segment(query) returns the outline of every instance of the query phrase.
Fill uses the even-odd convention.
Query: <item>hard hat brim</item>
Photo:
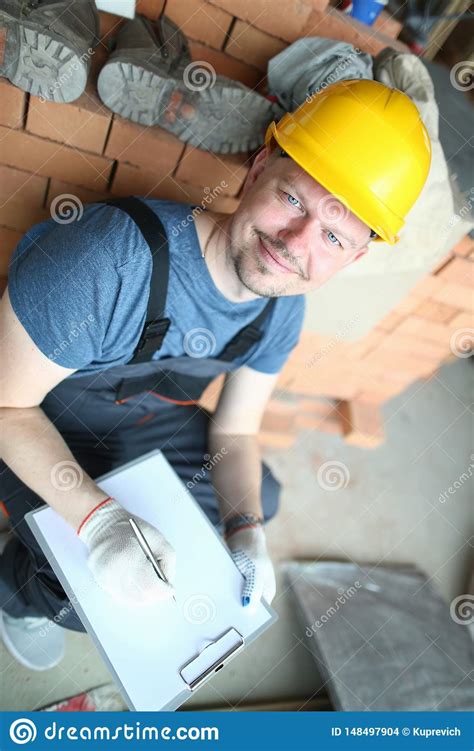
[[[272,138],[307,173],[340,201],[352,213],[378,234],[378,237],[368,242],[385,242],[394,246],[399,240],[398,232],[404,224],[403,219],[396,215],[376,196],[368,190],[354,193],[354,188],[349,179],[345,180],[340,170],[331,169],[331,165],[325,162],[325,154],[318,147],[317,143],[313,142],[311,152],[311,159],[308,158],[307,133],[298,143],[298,125],[292,128],[291,136],[285,137],[284,128],[278,128],[274,120],[268,127],[265,136],[265,145],[270,145]],[[351,195],[350,200],[345,196]]]

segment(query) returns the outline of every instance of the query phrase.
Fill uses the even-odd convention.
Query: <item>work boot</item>
[[[70,102],[78,98],[84,91],[90,67],[90,61],[94,48],[99,43],[99,26],[98,15],[94,0],[0,0],[0,74],[22,89],[40,97],[57,102]]]
[[[119,33],[115,49],[99,74],[98,83],[99,96],[107,107],[121,116],[146,126],[157,125],[167,130],[185,142],[202,149],[218,153],[233,153],[252,150],[263,144],[266,127],[275,117],[274,104],[242,84],[226,77],[217,75],[211,65],[203,61],[192,62],[184,34],[164,15],[155,26],[145,18],[138,17],[126,23]]]
[[[65,650],[65,638],[64,629],[54,622],[45,617],[29,617],[18,618],[10,616],[5,611],[0,611],[0,633],[7,648],[11,654],[20,664],[32,670],[41,671],[55,667],[62,660]]]

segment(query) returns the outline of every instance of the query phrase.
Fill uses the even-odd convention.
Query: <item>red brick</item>
[[[104,200],[111,197],[110,194],[104,191],[103,193],[93,191],[86,188],[62,181],[55,179],[51,179],[49,186],[46,201],[46,205],[49,207],[53,199],[59,196],[70,195],[74,196],[80,200],[83,204],[91,203]]]
[[[386,332],[382,330],[374,329],[365,336],[353,343],[348,343],[347,353],[348,357],[355,360],[363,358],[377,346],[384,339]]]
[[[438,292],[443,285],[442,280],[437,276],[428,275],[422,279],[414,286],[409,294],[415,298],[426,298],[434,296],[434,294]]]
[[[284,409],[275,404],[272,400],[267,406],[264,413],[262,421],[261,430],[264,432],[293,433],[295,428],[295,408],[291,409]]]
[[[109,39],[115,37],[122,26],[126,23],[127,19],[118,15],[101,11],[99,13],[99,33],[101,41],[105,45]]]
[[[451,261],[454,256],[453,252],[451,251],[450,251],[440,259],[434,268],[431,269],[431,275],[435,275],[442,269]]]
[[[113,161],[102,156],[80,151],[59,143],[43,139],[25,132],[0,127],[0,163],[30,171],[45,176],[55,177],[62,180],[66,175],[71,182],[93,189],[102,190],[107,187]]]
[[[464,312],[460,313],[456,316],[450,321],[449,326],[451,330],[455,329],[464,328],[474,328],[474,311],[471,310],[471,312]]]
[[[34,206],[28,201],[15,201],[11,200],[0,206],[0,225],[21,232],[25,232],[36,223],[40,222],[49,217],[49,212],[41,206]]]
[[[398,314],[403,316],[408,315],[415,311],[420,304],[420,297],[412,294],[409,294],[398,303],[394,308],[394,312]]]
[[[456,257],[447,264],[442,270],[438,272],[437,276],[445,282],[468,286],[472,288],[474,287],[474,266],[470,260],[460,257]]]
[[[447,348],[449,345],[450,331],[449,327],[444,324],[432,321],[416,316],[410,316],[398,327],[397,334],[401,334],[431,341],[443,345]]]
[[[220,7],[257,28],[271,35],[289,42],[295,41],[302,36],[307,23],[314,9],[324,12],[329,0],[300,0],[290,4],[286,3],[283,7],[277,5],[271,0],[211,0],[213,5]]]
[[[474,239],[467,235],[451,250],[455,255],[460,256],[467,257],[474,252]]]
[[[405,353],[417,359],[422,359],[437,360],[443,357],[449,345],[450,344],[443,340],[438,342],[430,340],[430,341],[417,337],[404,335],[400,332],[401,326],[393,333],[388,335],[381,343],[378,348],[379,351],[393,352],[395,356],[398,352]],[[393,365],[396,367],[396,360]],[[438,324],[432,324],[433,327]]]
[[[377,31],[370,27],[333,8],[328,8],[326,12],[322,13],[317,10],[313,12],[305,25],[302,36],[320,36],[331,39],[344,41],[351,44],[355,47],[374,56],[387,46],[403,52],[410,52],[409,48],[403,43]]]
[[[193,61],[204,61],[210,64],[214,69],[216,73],[241,82],[250,88],[256,88],[262,81],[262,74],[258,69],[231,56],[225,53],[215,50],[200,43],[191,41],[190,48]]]
[[[392,310],[391,312],[384,316],[377,324],[377,328],[387,332],[390,332],[396,328],[405,318]]]
[[[123,163],[119,163],[111,190],[114,195],[139,195],[167,200],[173,200],[181,203],[199,205],[208,194],[203,189],[183,181],[179,182],[171,177],[160,178],[154,173],[144,171]],[[238,205],[238,200],[228,196],[217,196],[212,203],[212,210],[232,213]]]
[[[390,400],[404,391],[406,387],[398,383],[394,383],[383,387],[372,387],[363,389],[356,394],[355,399],[357,402],[366,404],[381,405]],[[413,382],[411,378],[409,383]]]
[[[353,370],[343,369],[340,365],[339,369],[325,369],[313,368],[309,370],[299,370],[289,366],[290,358],[277,381],[277,388],[286,390],[290,393],[311,397],[325,397],[347,399],[351,399],[360,387],[358,383],[357,373]]]
[[[382,348],[375,348],[363,361],[363,365],[366,370],[368,378],[372,378],[377,382],[379,375],[379,371],[388,370],[394,376],[393,380],[396,380],[395,375],[405,379],[407,385],[418,378],[431,371],[433,364],[441,361],[441,356],[433,360],[413,357],[410,353]]]
[[[166,16],[176,23],[187,37],[201,42],[220,50],[233,20],[233,14],[216,7],[204,0],[167,0],[166,7]]]
[[[246,177],[249,167],[249,160],[247,155],[220,155],[187,146],[176,171],[174,178],[203,187],[214,188],[219,185],[222,193],[233,196],[238,193]]]
[[[444,356],[448,345],[443,337],[437,340],[432,338],[428,339],[420,336],[420,333],[416,336],[407,333],[409,319],[407,318],[392,334],[388,334],[382,343],[378,347],[379,351],[386,352],[404,352],[418,358],[425,358],[431,360],[435,360]],[[421,320],[421,330],[426,331],[429,326],[428,321]],[[431,326],[440,326],[440,324],[432,323]]]
[[[68,104],[45,101],[33,95],[30,99],[27,121],[27,129],[30,133],[88,151],[101,154],[103,151],[111,119],[111,111],[103,105],[92,88],[88,87],[87,91],[74,102]]]
[[[371,27],[393,39],[397,38],[400,32],[403,27],[403,23],[395,18],[392,14],[384,10],[383,9]]]
[[[271,36],[249,24],[239,20],[238,19],[233,27],[229,40],[226,45],[225,51],[234,57],[253,65],[260,70],[266,73],[268,61],[273,57],[281,52],[286,47],[285,43],[275,37]]]
[[[0,98],[2,105],[0,112],[0,124],[12,128],[22,128],[25,102],[25,92],[21,89],[15,86],[5,79],[0,79]]]
[[[413,311],[416,316],[438,323],[446,323],[459,313],[459,309],[436,301],[428,298],[419,304],[419,306]]]
[[[314,399],[312,400],[301,400],[298,406],[298,412],[296,418],[296,429],[307,429],[336,434],[341,434],[341,429],[340,420],[333,404]]]
[[[35,206],[42,206],[45,198],[47,186],[47,178],[27,172],[2,165],[0,165],[0,206],[12,200],[18,202],[23,201]]]
[[[469,286],[453,283],[444,283],[440,288],[433,293],[432,297],[436,300],[468,311],[472,310],[473,304],[473,291]]]
[[[258,443],[261,449],[287,449],[292,447],[296,440],[296,435],[294,434],[260,431],[257,437]]]
[[[362,402],[354,401],[341,401],[336,406],[341,419],[341,426],[343,434],[347,443],[368,448],[372,448],[382,444],[385,438],[382,414],[376,406]]]
[[[7,275],[8,269],[8,264],[15,248],[24,234],[15,230],[4,227],[0,227],[0,275]]]
[[[136,13],[142,15],[146,16],[152,20],[157,19],[161,14],[165,6],[165,0],[136,0]]]
[[[125,162],[144,167],[145,169],[158,171],[157,177],[162,177],[172,174],[185,147],[184,143],[176,137],[160,127],[145,127],[115,116],[105,152],[106,156]]]
[[[404,355],[398,352],[395,364],[392,356],[383,350],[371,353],[366,359],[359,362],[357,368],[359,387],[368,390],[372,388],[385,389],[392,389],[396,386],[402,388],[406,388],[414,379],[416,372],[425,371],[428,366],[431,366],[431,362],[421,361],[414,362],[411,358],[407,363]],[[401,364],[399,368],[399,361]]]

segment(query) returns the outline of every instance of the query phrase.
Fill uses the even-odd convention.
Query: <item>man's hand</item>
[[[242,605],[256,608],[262,596],[269,605],[275,596],[276,587],[274,569],[266,547],[265,533],[261,524],[236,530],[226,537],[227,545],[231,551],[233,560],[245,578],[242,593]]]
[[[176,555],[174,549],[157,529],[139,517],[129,513],[114,499],[110,498],[98,505],[82,522],[76,533],[89,549],[88,565],[97,583],[115,599],[129,605],[147,605],[173,596],[176,565]],[[169,584],[161,581],[155,572],[151,563],[142,550],[129,522],[129,518],[134,518],[160,565]]]

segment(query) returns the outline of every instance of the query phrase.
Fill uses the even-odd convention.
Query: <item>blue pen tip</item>
[[[250,598],[249,596],[246,596],[242,597],[242,604],[243,606],[247,606],[250,602]]]

